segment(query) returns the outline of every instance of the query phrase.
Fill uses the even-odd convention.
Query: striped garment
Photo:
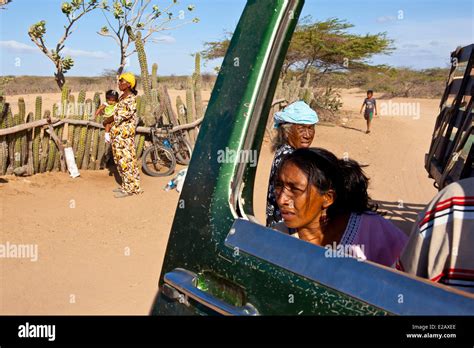
[[[405,272],[458,288],[458,289],[474,293],[474,178],[467,178],[451,184],[441,190],[422,213],[413,228],[408,242],[405,248],[396,264],[396,268]]]

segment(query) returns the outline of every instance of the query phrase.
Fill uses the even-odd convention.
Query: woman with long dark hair
[[[279,230],[289,233],[303,240],[320,246],[333,248],[341,246],[350,251],[352,255],[389,266],[393,265],[407,241],[407,236],[390,222],[375,212],[377,208],[371,201],[367,191],[368,187],[368,180],[357,161],[339,159],[329,151],[318,148],[298,149],[284,158],[280,166],[275,184],[275,194],[283,221],[275,227]]]

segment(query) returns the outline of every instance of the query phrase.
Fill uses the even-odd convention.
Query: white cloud
[[[409,49],[413,48],[417,48],[420,47],[418,44],[408,43],[404,44],[400,47]]]
[[[39,52],[38,48],[22,43],[13,40],[9,40],[7,41],[0,41],[0,47],[9,51],[9,52],[20,53],[34,53]]]
[[[84,57],[98,59],[105,59],[110,58],[110,55],[102,51],[88,51],[84,50],[72,49],[65,47],[62,52],[66,55],[68,55],[74,57]]]
[[[376,22],[380,23],[391,22],[395,21],[397,18],[394,16],[383,16],[376,18]]]
[[[164,43],[171,44],[176,42],[176,40],[174,37],[167,35],[160,35],[154,38],[153,37],[153,41],[159,43]]]
[[[7,51],[9,53],[27,53],[25,54],[34,53],[40,53],[40,50],[36,46],[30,45],[25,44],[17,41],[11,40],[5,41],[0,41],[0,48]],[[98,59],[105,59],[110,58],[110,55],[102,51],[92,51],[73,49],[65,47],[62,52],[66,55],[74,57],[82,57]]]

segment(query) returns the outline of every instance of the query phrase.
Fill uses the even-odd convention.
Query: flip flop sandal
[[[119,192],[114,195],[115,198],[123,198],[131,196],[133,196],[133,194],[128,193],[121,191],[123,192]]]

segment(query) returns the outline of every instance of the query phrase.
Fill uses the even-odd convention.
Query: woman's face
[[[303,148],[309,148],[311,145],[314,138],[315,130],[315,125],[308,125],[292,124],[289,130],[288,137],[288,142],[292,147],[296,149]]]
[[[118,85],[119,90],[123,92],[124,91],[130,88],[131,88],[131,86],[129,82],[128,82],[122,78],[122,79],[119,80]]]
[[[297,229],[307,227],[319,223],[322,211],[327,208],[332,204],[332,193],[321,195],[316,187],[309,183],[305,173],[294,164],[290,162],[284,164],[275,183],[275,194],[282,217],[287,227]]]

